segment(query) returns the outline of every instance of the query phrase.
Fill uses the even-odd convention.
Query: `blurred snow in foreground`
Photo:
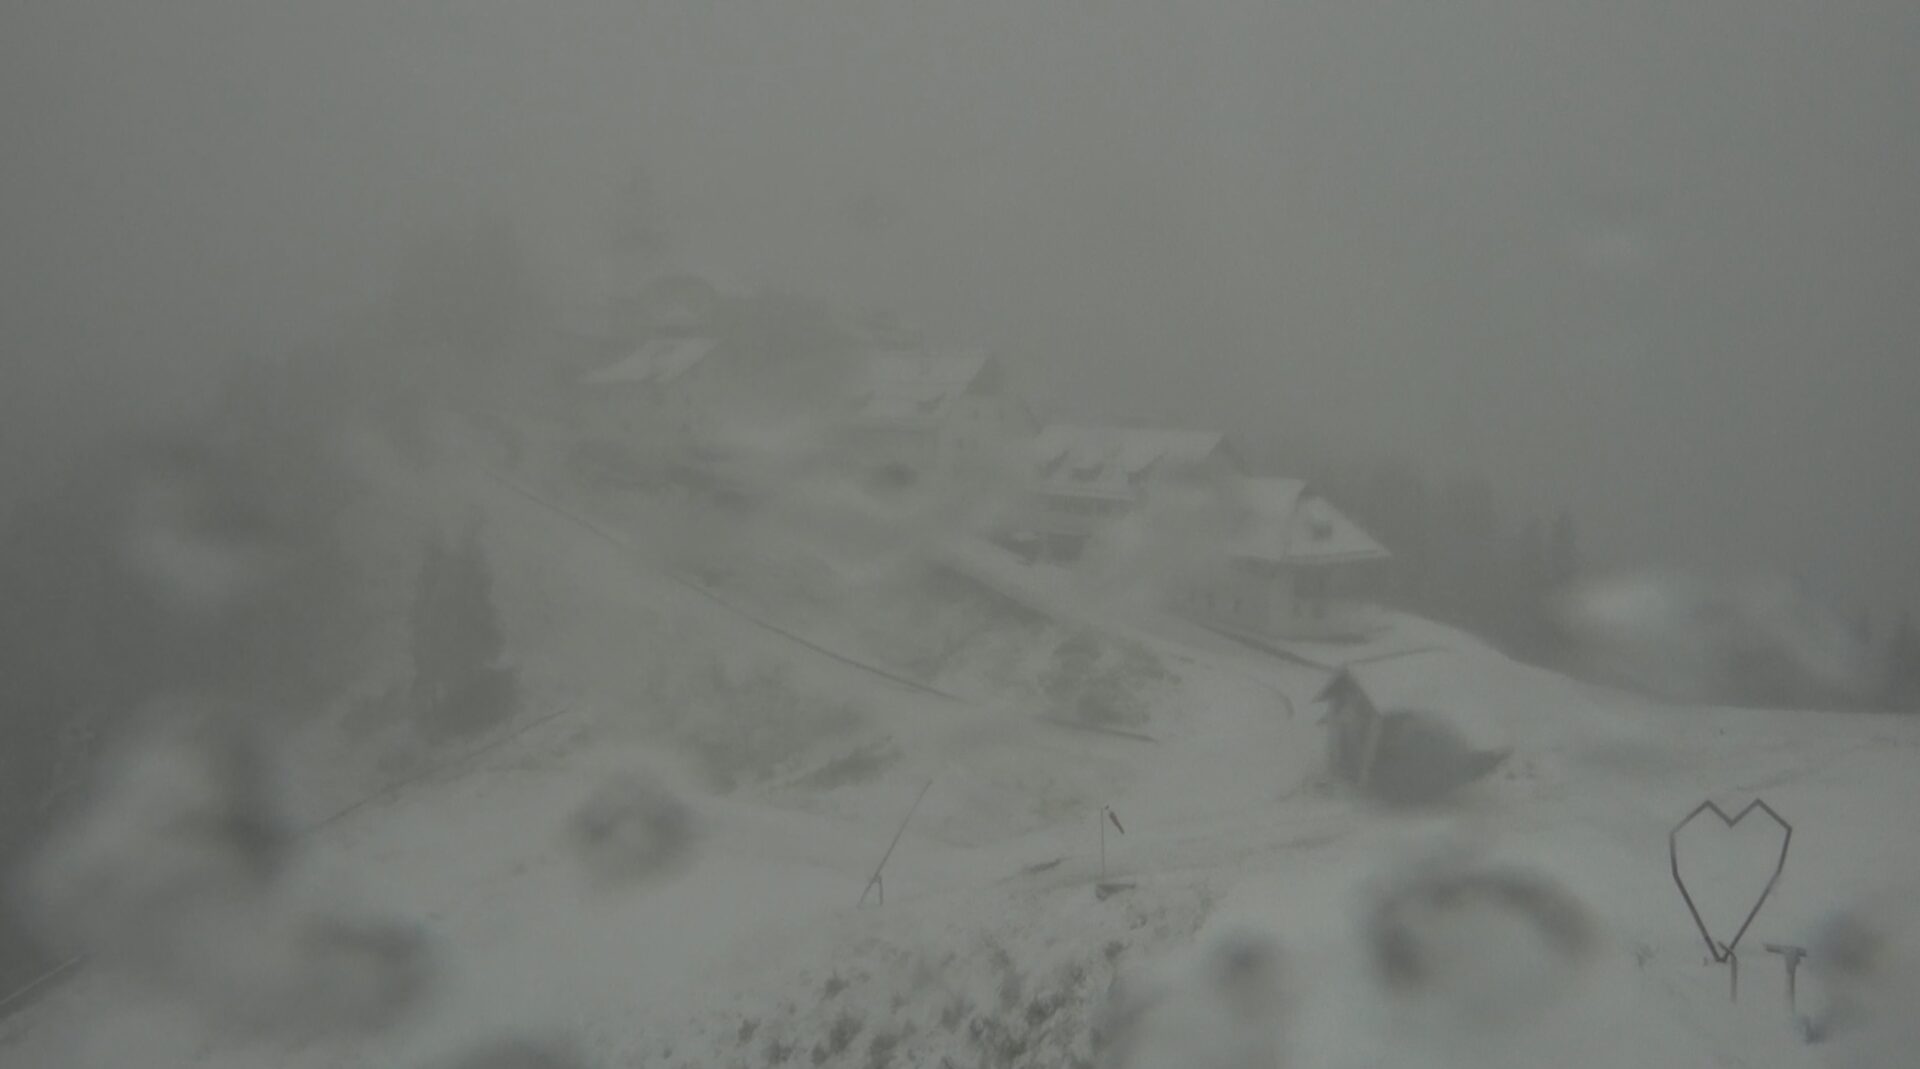
[[[1499,1043],[1534,1028],[1574,994],[1598,950],[1596,923],[1580,899],[1545,875],[1521,868],[1492,864],[1460,851],[1423,859],[1386,875],[1364,910],[1361,928],[1368,971],[1397,1029],[1440,1048]]]
[[[1889,1069],[1912,1064],[1920,1047],[1920,963],[1920,913],[1911,890],[1876,893],[1828,918],[1810,939],[1804,975],[1823,1004],[1814,1007],[1807,1023],[1810,1038],[1820,1043],[1829,1064],[1841,1069]]]
[[[290,1035],[379,1030],[406,1014],[422,996],[429,980],[427,947],[411,928],[380,919],[346,916],[305,903],[289,886],[293,838],[275,811],[272,774],[263,750],[232,713],[172,703],[153,709],[150,727],[108,763],[92,803],[56,832],[24,879],[23,906],[61,953],[83,954],[156,997],[185,1002],[213,1022],[241,1030]]]
[[[1277,940],[1263,932],[1244,928],[1222,934],[1140,976],[1117,981],[1100,1020],[1096,1062],[1104,1069],[1269,1069],[1283,1065],[1283,1040],[1290,1008],[1285,954]]]

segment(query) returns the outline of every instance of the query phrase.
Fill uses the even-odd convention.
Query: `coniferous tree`
[[[501,663],[502,641],[491,593],[491,579],[476,527],[470,527],[456,546],[450,546],[437,534],[428,539],[423,555],[413,615],[414,696],[416,708],[432,735],[452,735],[478,729],[510,715],[517,691],[512,671]]]

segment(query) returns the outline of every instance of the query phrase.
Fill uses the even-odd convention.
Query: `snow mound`
[[[1118,981],[1100,1018],[1095,1063],[1103,1069],[1276,1069],[1281,1065],[1291,1003],[1285,953],[1277,938],[1254,928],[1238,928],[1210,937],[1194,950],[1173,956],[1143,975]]]

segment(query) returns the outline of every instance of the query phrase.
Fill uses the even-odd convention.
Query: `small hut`
[[[1329,707],[1323,722],[1328,727],[1328,763],[1334,775],[1367,795],[1393,804],[1414,805],[1434,802],[1491,773],[1512,753],[1505,725],[1457,686],[1457,661],[1442,651],[1400,655],[1341,667],[1316,699]]]

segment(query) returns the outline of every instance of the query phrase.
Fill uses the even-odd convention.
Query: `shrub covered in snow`
[[[603,780],[572,815],[566,832],[574,852],[595,879],[604,885],[623,885],[658,875],[686,859],[695,838],[691,811],[663,788],[640,774],[630,773]]]
[[[423,728],[430,737],[466,735],[510,718],[518,701],[517,675],[502,662],[502,640],[492,596],[492,579],[476,530],[471,527],[456,546],[448,546],[437,536],[429,540],[423,554],[413,618],[414,695]]]
[[[1114,727],[1142,727],[1150,720],[1151,712],[1178,680],[1148,648],[1134,641],[1107,639],[1088,628],[1075,632],[1054,649],[1052,659],[1039,678],[1040,688],[1056,709],[1071,718],[1091,724]]]

